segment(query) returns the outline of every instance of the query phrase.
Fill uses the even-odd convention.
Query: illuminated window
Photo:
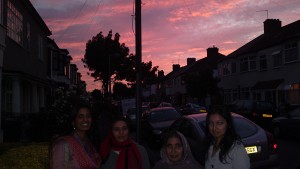
[[[23,27],[23,17],[21,14],[14,6],[10,1],[8,1],[7,8],[7,33],[8,37],[9,37],[18,43],[22,45]]]
[[[295,83],[291,85],[291,89],[300,89],[300,83]]]

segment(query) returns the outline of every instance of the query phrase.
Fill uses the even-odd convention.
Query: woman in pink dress
[[[53,145],[51,153],[50,166],[51,169],[99,169],[101,162],[101,158],[99,154],[96,150],[94,146],[91,142],[87,134],[91,127],[92,119],[91,110],[89,106],[84,104],[82,105],[76,105],[72,112],[71,116],[73,116],[72,121],[72,125],[74,129],[71,135],[61,137],[56,140]]]

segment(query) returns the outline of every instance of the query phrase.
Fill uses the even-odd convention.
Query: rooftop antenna
[[[267,20],[268,18],[268,10],[260,10],[255,12],[266,12],[267,16]]]

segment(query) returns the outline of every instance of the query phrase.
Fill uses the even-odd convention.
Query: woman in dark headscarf
[[[161,156],[161,160],[157,162],[155,166],[154,165],[154,169],[201,169],[203,168],[194,158],[192,154],[188,143],[186,139],[181,133],[176,131],[172,131],[166,135],[163,146],[160,152]]]

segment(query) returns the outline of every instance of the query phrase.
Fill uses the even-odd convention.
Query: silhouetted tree
[[[126,84],[119,82],[115,82],[113,88],[114,97],[116,97],[121,99],[125,97],[133,97],[135,92],[132,88],[128,87]]]
[[[130,54],[123,67],[124,71],[119,71],[119,72],[116,77],[116,79],[120,80],[122,79],[126,79],[126,81],[128,81],[130,86],[134,88],[135,87],[136,79],[136,67],[135,69],[136,63],[136,56],[132,54]],[[148,62],[142,62],[141,65],[141,72],[142,76],[141,78],[142,86],[144,87],[149,84],[153,84],[157,82],[158,80],[157,71],[158,73],[158,66],[156,66],[152,67],[152,62],[150,61]]]
[[[119,42],[120,38],[119,32],[115,34],[112,40],[112,31],[110,31],[106,37],[102,35],[102,31],[86,43],[86,48],[84,58],[81,60],[88,69],[93,72],[90,74],[96,81],[101,80],[103,84],[103,87],[105,94],[109,92],[109,82],[112,76],[118,73],[122,68],[123,64],[127,58],[129,52],[129,48],[124,45],[126,44]]]
[[[95,81],[101,80],[103,84],[104,94],[105,95],[110,92],[109,85],[109,80],[113,77],[115,78],[112,80],[117,80],[121,81],[124,80],[128,81],[131,88],[134,88],[136,81],[136,56],[132,54],[129,55],[129,49],[124,43],[120,44],[120,34],[116,33],[113,40],[112,38],[112,31],[109,31],[109,33],[106,37],[102,35],[102,31],[86,43],[86,49],[84,57],[82,61],[85,67],[92,71],[91,76],[95,78]],[[142,74],[142,85],[151,84],[155,83],[157,80],[157,76],[158,66],[152,67],[152,61],[148,62],[142,62],[141,68]]]
[[[103,95],[101,91],[97,89],[94,89],[91,93],[91,97],[96,100],[98,101],[102,101],[103,99]]]

